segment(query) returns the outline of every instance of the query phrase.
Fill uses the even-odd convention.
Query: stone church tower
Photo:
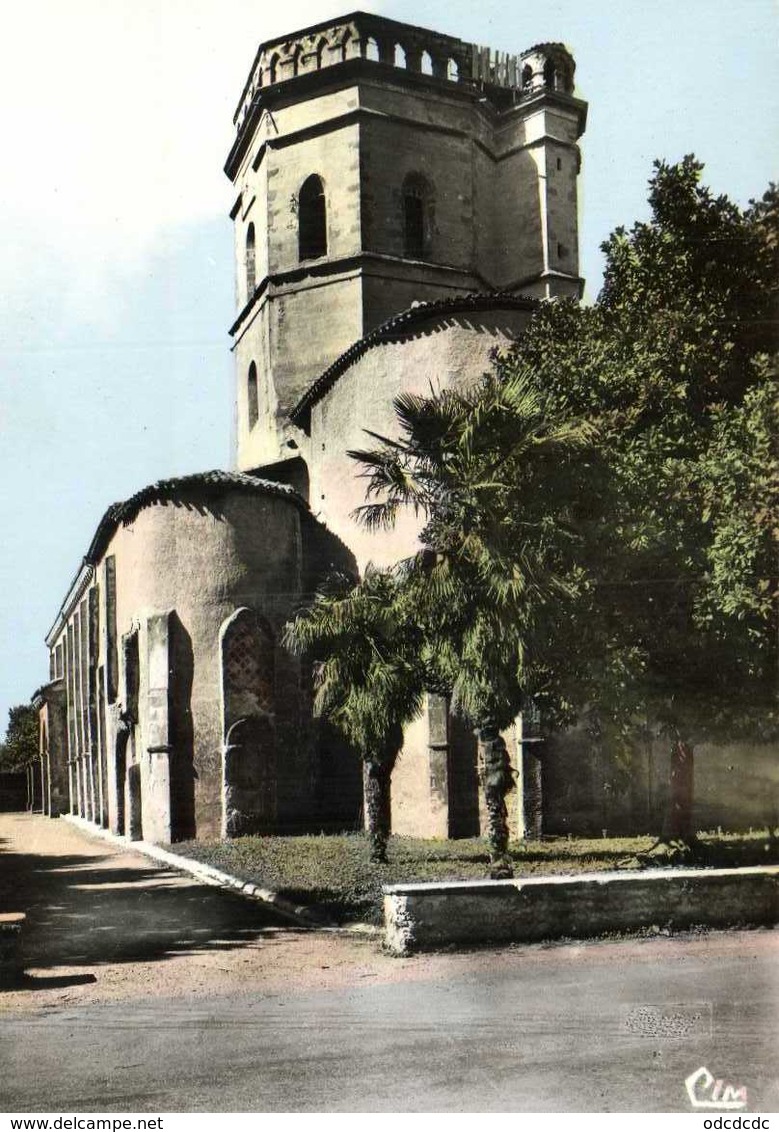
[[[307,437],[288,417],[309,387],[343,352],[392,317],[416,304],[478,293],[516,293],[537,298],[580,294],[577,222],[578,139],[585,127],[586,105],[574,96],[574,60],[561,44],[544,44],[513,56],[434,32],[359,12],[260,45],[235,114],[236,137],[225,167],[238,192],[230,214],[234,220],[238,314],[231,329],[236,359],[237,467],[244,471],[278,464],[277,474],[298,484],[290,459],[309,461]]]
[[[418,544],[415,517],[380,539],[353,520],[364,490],[350,451],[363,445],[365,428],[389,436],[398,425],[392,399],[399,393],[471,385],[523,329],[541,298],[579,294],[576,215],[577,141],[584,127],[585,105],[573,96],[573,59],[560,45],[544,45],[513,57],[408,25],[357,13],[260,45],[235,116],[236,136],[225,167],[237,190],[234,205],[238,312],[232,330],[236,360],[237,447],[234,471],[210,470],[151,484],[107,509],[48,632],[49,680],[35,695],[41,718],[41,795],[48,813],[63,809],[130,837],[158,841],[250,833],[355,828],[362,818],[361,771],[354,753],[313,711],[311,672],[284,644],[285,626],[334,569],[355,576],[370,562],[394,563]],[[482,826],[473,736],[433,697],[405,736],[403,756],[393,778],[393,827],[397,833],[466,836]],[[526,744],[517,731],[511,751],[519,766]],[[514,829],[522,831],[523,813],[514,810]]]
[[[285,646],[285,627],[334,570],[356,577],[368,564],[393,564],[418,547],[418,518],[403,515],[390,533],[369,531],[354,518],[365,490],[351,451],[366,447],[366,433],[397,436],[396,396],[470,387],[526,327],[541,299],[581,294],[577,246],[578,140],[585,126],[586,106],[573,95],[574,60],[560,44],[542,44],[516,56],[359,12],[260,45],[240,100],[226,170],[233,183],[238,312],[232,328],[236,366],[237,443],[233,470],[213,469],[159,481],[106,508],[46,636],[50,677],[33,697],[42,723],[34,804],[53,815],[66,811],[129,838],[153,841],[358,828],[362,819],[361,763],[331,726],[314,714],[311,668]],[[606,762],[579,731],[541,743],[521,719],[505,736],[520,788],[507,799],[513,836],[539,834],[543,766],[544,832],[645,831],[666,804],[660,747],[631,772],[629,794],[605,789]],[[471,837],[486,828],[473,733],[441,697],[431,695],[408,730],[392,780],[392,832],[422,837]],[[775,780],[775,750],[709,748],[698,783],[699,828],[760,826]],[[734,792],[731,772],[742,754],[751,770]]]

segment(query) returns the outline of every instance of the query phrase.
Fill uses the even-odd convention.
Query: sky
[[[0,183],[0,649],[0,738],[10,705],[26,701],[49,674],[44,640],[105,508],[158,478],[232,465],[232,360],[228,330],[235,306],[231,222],[232,187],[221,170],[233,137],[232,115],[259,42],[351,10],[351,5],[291,0],[277,7],[255,0],[30,0],[7,10],[0,52],[0,134],[7,154]],[[596,296],[602,267],[599,245],[615,227],[646,217],[646,184],[658,156],[673,162],[691,151],[706,163],[706,182],[744,205],[779,177],[778,10],[774,0],[541,0],[530,3],[389,0],[360,7],[516,54],[539,41],[564,41],[577,59],[577,94],[590,103],[580,183],[580,250],[589,299]]]

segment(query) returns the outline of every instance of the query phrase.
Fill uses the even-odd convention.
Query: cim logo
[[[721,1079],[716,1078],[704,1067],[700,1067],[685,1080],[685,1087],[691,1104],[694,1108],[703,1109],[737,1110],[746,1108],[747,1103],[747,1088],[743,1086],[734,1086]]]

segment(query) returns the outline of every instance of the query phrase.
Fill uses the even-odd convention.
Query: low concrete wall
[[[779,866],[732,869],[661,869],[644,872],[608,872],[499,881],[471,881],[384,886],[386,945],[395,954],[440,948],[453,944],[495,944],[566,937],[583,937],[653,926],[681,929],[699,925],[718,927],[740,924],[775,924],[779,905]]]

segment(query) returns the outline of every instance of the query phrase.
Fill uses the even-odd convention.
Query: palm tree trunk
[[[510,878],[514,875],[508,848],[509,833],[506,797],[514,784],[508,751],[497,726],[488,721],[476,729],[479,751],[480,772],[488,819],[488,837],[490,852],[490,876],[494,879]]]
[[[394,756],[391,760],[365,760],[363,764],[363,781],[365,816],[365,824],[369,840],[371,861],[382,863],[387,861],[387,847],[391,825],[391,796],[390,791],[391,775],[395,760]]]

